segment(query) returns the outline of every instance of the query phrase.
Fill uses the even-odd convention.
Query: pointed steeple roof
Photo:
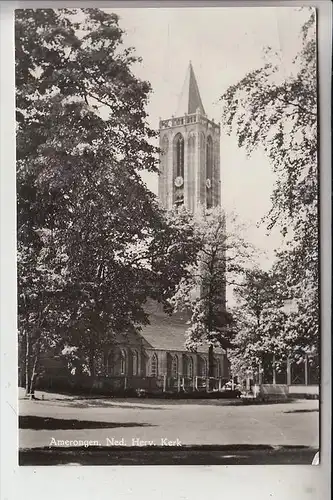
[[[205,115],[205,111],[202,102],[198,86],[194,72],[193,67],[190,61],[189,66],[183,87],[179,98],[177,111],[176,116],[180,116],[185,114],[195,114],[199,107],[200,112]]]

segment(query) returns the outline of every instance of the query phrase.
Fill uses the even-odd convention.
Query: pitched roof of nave
[[[201,113],[205,115],[205,111],[202,102],[196,78],[194,72],[193,67],[190,61],[185,80],[179,99],[177,111],[176,116],[181,116],[185,114],[195,114],[198,108]]]
[[[189,326],[186,318],[184,315],[180,314],[169,315],[163,311],[162,305],[154,301],[148,301],[146,304],[146,311],[149,315],[150,324],[142,327],[141,335],[146,342],[153,348],[161,350],[172,351],[187,351],[185,344],[185,333]],[[197,347],[197,353],[208,353],[208,344]],[[215,348],[214,351],[221,354],[225,351],[219,348]],[[149,348],[147,344],[145,348]]]

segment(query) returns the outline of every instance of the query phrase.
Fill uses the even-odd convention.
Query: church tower
[[[176,116],[160,121],[160,170],[158,190],[160,202],[164,208],[170,209],[174,206],[184,205],[189,210],[194,213],[201,207],[210,208],[221,205],[220,172],[220,126],[207,118],[202,102],[192,64],[190,63],[180,97]]]

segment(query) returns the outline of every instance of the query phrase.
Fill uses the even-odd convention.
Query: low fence
[[[135,377],[111,376],[113,377],[101,376],[92,377],[88,376],[44,376],[37,379],[36,390],[63,391],[73,393],[84,393],[88,392],[92,393],[101,394],[118,392],[122,392],[131,389],[134,391],[140,389],[151,391],[155,391],[162,387],[161,383],[157,378],[149,377]]]
[[[94,377],[86,376],[44,376],[38,378],[36,384],[36,389],[41,390],[58,391],[74,393],[84,393],[109,394],[121,392],[133,392],[142,390],[148,392],[172,392],[215,391],[222,390],[227,380],[220,378],[192,377],[169,377],[165,376],[157,377],[119,376],[98,376]]]
[[[227,379],[217,378],[211,377],[211,378],[195,376],[196,377],[187,377],[183,376],[175,377],[169,377],[165,376],[159,380],[163,380],[163,391],[170,391],[177,392],[186,391],[184,392],[193,391],[199,391],[206,390],[213,391],[222,390],[222,389],[227,381]]]
[[[315,385],[293,385],[289,386],[289,394],[294,396],[295,397],[301,395],[308,396],[319,397],[319,385],[317,384]]]
[[[319,385],[297,385],[277,384],[262,384],[252,386],[252,393],[255,398],[259,398],[263,400],[272,401],[285,401],[291,398],[305,398],[318,399],[319,395]]]
[[[254,396],[259,397],[264,400],[285,401],[289,398],[289,389],[288,385],[284,384],[262,384],[252,388]]]

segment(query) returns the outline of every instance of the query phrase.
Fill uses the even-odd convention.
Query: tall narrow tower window
[[[176,157],[176,177],[180,177],[184,178],[184,139],[182,135],[178,134],[176,137],[175,141]]]
[[[174,143],[174,202],[178,207],[184,203],[184,140],[183,135],[179,133],[175,136]]]
[[[213,166],[213,142],[211,136],[208,136],[207,140],[206,153],[206,205],[208,209],[212,207],[212,198]]]

